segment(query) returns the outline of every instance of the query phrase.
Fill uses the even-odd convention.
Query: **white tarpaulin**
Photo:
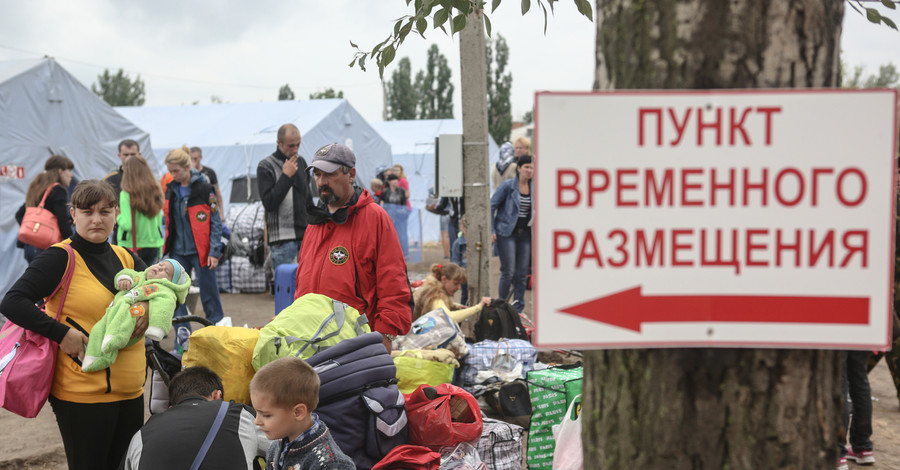
[[[389,145],[344,98],[316,100],[150,107],[116,107],[120,113],[152,134],[155,152],[163,159],[169,150],[183,146],[201,147],[203,156],[202,164],[215,170],[220,181],[219,185],[227,207],[232,189],[228,182],[237,177],[255,176],[258,163],[276,150],[277,130],[282,124],[293,123],[301,132],[300,154],[309,164],[316,150],[329,143],[336,142],[352,147],[357,158],[357,180],[368,188],[368,182],[375,174],[375,167],[391,165],[391,150]],[[159,170],[165,173],[163,164]]]
[[[27,266],[21,250],[14,247],[19,227],[14,216],[23,201],[28,185],[43,169],[44,162],[53,154],[65,155],[74,162],[74,177],[80,180],[101,178],[120,165],[117,155],[118,142],[125,139],[133,139],[139,142],[143,154],[154,167],[159,165],[152,152],[149,135],[119,114],[71,75],[50,57],[46,59],[0,62],[0,254],[7,267],[0,272],[0,285],[4,294]]]
[[[435,168],[435,138],[441,134],[462,134],[462,119],[439,119],[437,120],[407,120],[372,122],[371,124],[390,144],[393,154],[393,162],[403,165],[410,187],[410,203],[415,208],[422,209],[422,236],[424,242],[440,242],[441,238],[439,216],[424,210],[430,187],[434,186]],[[488,135],[490,164],[497,163],[499,148],[492,138]]]

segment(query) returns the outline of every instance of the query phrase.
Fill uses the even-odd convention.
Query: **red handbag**
[[[0,407],[27,418],[33,418],[39,413],[48,398],[53,381],[58,348],[58,343],[48,338],[21,327],[8,320],[0,330]],[[44,300],[49,300],[63,287],[56,317],[57,321],[62,311],[74,269],[75,255],[70,245],[64,244],[69,259],[65,275],[53,293]]]
[[[18,240],[23,243],[30,245],[43,250],[56,243],[60,242],[62,238],[56,216],[50,211],[43,208],[50,191],[60,183],[55,183],[47,188],[38,206],[36,207],[27,207],[20,228],[18,235]]]

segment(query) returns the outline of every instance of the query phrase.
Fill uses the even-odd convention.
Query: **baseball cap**
[[[326,173],[331,173],[338,170],[342,166],[355,167],[356,158],[352,150],[348,147],[344,145],[336,143],[331,143],[320,148],[316,153],[309,166],[320,170]]]

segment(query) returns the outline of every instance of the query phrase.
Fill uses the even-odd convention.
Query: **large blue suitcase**
[[[276,267],[274,280],[275,310],[276,316],[285,308],[292,304],[294,300],[294,296],[296,289],[296,279],[298,263],[280,265]]]

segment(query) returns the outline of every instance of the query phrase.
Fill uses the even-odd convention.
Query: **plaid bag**
[[[232,228],[228,244],[228,255],[247,258],[254,266],[261,267],[265,261],[264,224],[264,209],[261,202],[253,202],[239,208],[232,206],[227,216],[225,225]]]
[[[483,418],[484,428],[481,436],[476,446],[481,459],[490,470],[517,470],[523,468],[523,459],[524,429],[519,426],[491,418]]]
[[[232,285],[231,268],[231,260],[229,259],[220,263],[215,270],[217,284],[220,292],[229,293],[236,293]]]
[[[476,376],[479,371],[491,370],[495,360],[499,356],[507,354],[522,363],[522,379],[532,369],[537,359],[537,351],[530,342],[520,339],[502,339],[498,341],[486,340],[469,345],[469,354],[463,358],[460,373],[462,387],[471,391],[472,386],[476,384]]]
[[[230,259],[231,265],[231,271],[232,287],[235,293],[261,293],[266,291],[265,270],[261,267],[257,267],[253,265],[248,258],[239,256],[234,256]]]

